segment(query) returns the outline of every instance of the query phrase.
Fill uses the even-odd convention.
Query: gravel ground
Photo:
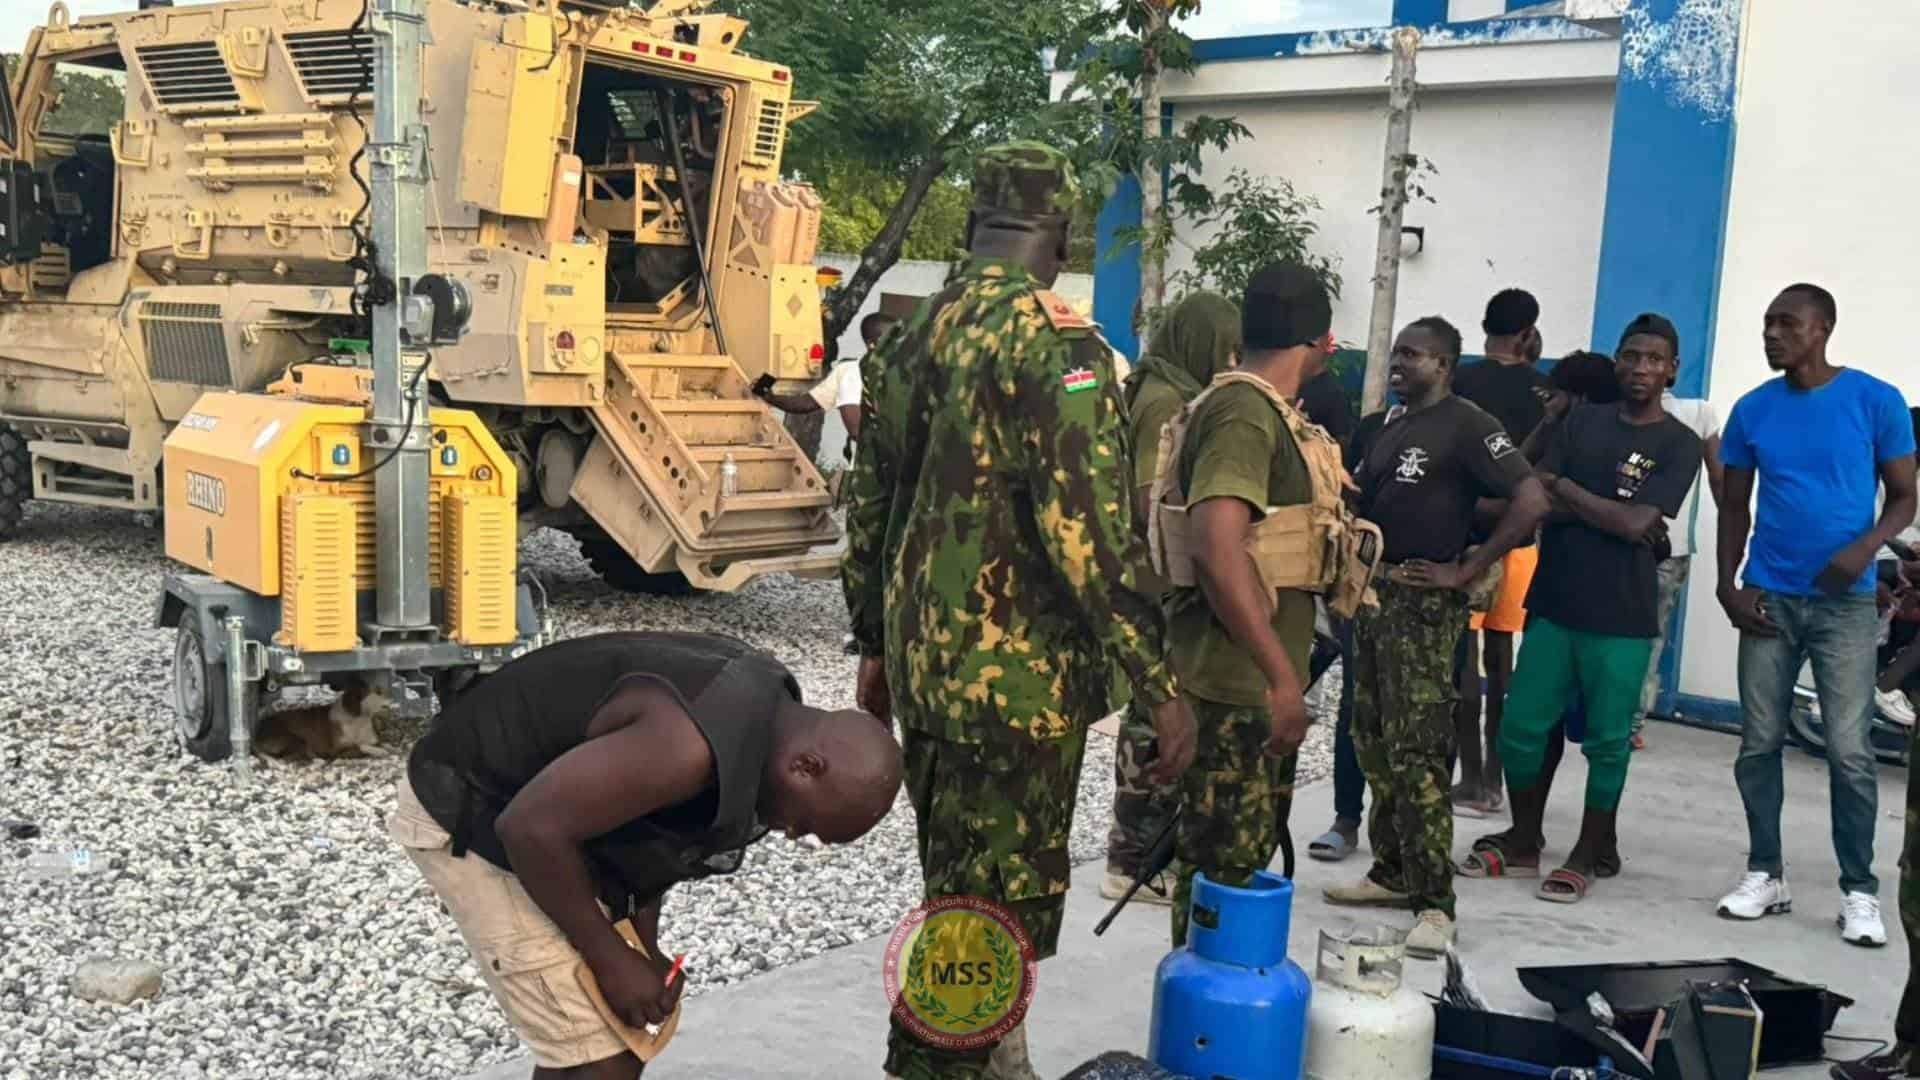
[[[391,757],[308,763],[259,762],[254,787],[236,788],[224,768],[204,766],[175,747],[170,706],[171,633],[149,629],[164,559],[159,535],[122,514],[65,507],[35,507],[21,535],[0,548],[0,819],[29,819],[44,831],[32,840],[0,839],[0,1078],[70,1078],[422,1078],[459,1076],[520,1053],[514,1036],[479,983],[455,931],[382,827],[406,747],[419,726],[381,724]],[[865,840],[843,848],[817,849],[771,837],[753,849],[739,874],[674,890],[662,921],[669,948],[689,953],[695,994],[886,931],[919,897],[911,812],[904,803]],[[837,583],[765,580],[735,595],[682,599],[626,596],[607,589],[587,569],[568,538],[543,531],[523,546],[523,561],[548,583],[559,637],[618,628],[731,632],[771,651],[790,664],[813,703],[850,707],[854,662],[839,651],[844,612]],[[166,972],[160,996],[128,1007],[81,1002],[68,986],[74,970],[95,955],[152,961]],[[1078,862],[1101,857],[1111,802],[1112,740],[1091,742],[1072,844]],[[36,882],[24,873],[31,853],[87,847],[108,869],[88,877]],[[1328,724],[1319,724],[1302,760],[1301,783],[1329,773]],[[1329,716],[1337,688],[1315,704]]]

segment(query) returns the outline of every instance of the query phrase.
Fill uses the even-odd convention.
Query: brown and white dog
[[[280,758],[332,758],[354,754],[365,756],[383,756],[373,724],[373,717],[390,706],[390,701],[363,686],[354,686],[343,693],[332,704],[292,710],[263,717],[255,744],[261,753]]]

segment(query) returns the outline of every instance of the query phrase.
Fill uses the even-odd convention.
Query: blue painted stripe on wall
[[[1672,319],[1681,333],[1681,365],[1676,393],[1684,398],[1703,395],[1710,371],[1733,148],[1732,85],[1725,86],[1723,98],[1702,99],[1697,85],[1679,86],[1661,70],[1657,54],[1639,69],[1625,60],[1616,87],[1610,166],[1597,282],[1593,347],[1611,353],[1622,328],[1641,311],[1658,311]],[[1684,0],[1634,0],[1658,28]]]
[[[1683,64],[1669,64],[1658,43],[1678,36],[1664,34],[1684,0],[1634,0],[1627,36],[1643,35],[1644,50],[1627,41],[1616,91],[1608,185],[1596,293],[1593,348],[1612,353],[1623,327],[1642,311],[1658,311],[1673,320],[1681,336],[1681,364],[1675,393],[1682,397],[1703,397],[1710,382],[1735,134],[1733,116],[1738,38],[1710,43],[1707,56],[1725,63],[1705,63],[1697,41]],[[1668,628],[1668,646],[1661,660],[1661,706],[1670,709],[1677,689],[1688,610],[1684,594]]]
[[[1373,27],[1199,40],[1195,44],[1195,57],[1201,62],[1260,60],[1319,55],[1343,55],[1356,50],[1386,50],[1389,46],[1390,27]],[[1429,32],[1424,35],[1423,48],[1440,48],[1500,44],[1514,38],[1532,42],[1544,40],[1584,40],[1605,36],[1555,16],[1456,23],[1411,22]]]
[[[1393,21],[1395,25],[1424,27],[1442,25],[1448,21],[1449,0],[1393,0]]]
[[[1138,243],[1119,246],[1114,237],[1122,230],[1139,227],[1142,221],[1141,190],[1137,177],[1124,176],[1119,187],[1103,206],[1096,223],[1096,256],[1094,270],[1094,316],[1111,344],[1130,359],[1139,357],[1139,343],[1133,327],[1133,309],[1140,295],[1141,255]]]

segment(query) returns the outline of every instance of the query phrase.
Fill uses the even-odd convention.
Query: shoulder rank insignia
[[[1098,388],[1100,384],[1099,378],[1090,370],[1085,368],[1077,368],[1066,373],[1062,378],[1062,384],[1066,393],[1073,394]]]
[[[1070,304],[1049,290],[1035,290],[1034,294],[1051,326],[1057,331],[1087,330],[1093,328],[1091,321],[1077,313]]]

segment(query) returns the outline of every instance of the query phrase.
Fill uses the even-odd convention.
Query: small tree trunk
[[[934,184],[948,169],[946,153],[962,136],[962,129],[957,126],[945,135],[908,179],[905,190],[880,230],[862,253],[858,267],[842,288],[827,313],[827,336],[829,341],[838,340],[860,311],[867,297],[885,273],[898,262],[914,218]]]
[[[1141,300],[1137,322],[1144,321],[1145,312],[1163,305],[1165,298],[1165,250],[1156,244],[1165,214],[1165,202],[1161,169],[1151,161],[1143,159],[1139,167],[1142,225],[1148,232],[1148,242],[1143,245],[1141,264]],[[1160,60],[1153,43],[1168,25],[1168,10],[1161,0],[1147,0],[1148,24],[1142,36],[1144,45],[1141,82],[1143,147],[1151,147],[1161,139],[1163,109]],[[1136,331],[1143,331],[1145,326],[1136,326]]]
[[[1386,400],[1400,264],[1401,232],[1408,195],[1407,184],[1412,167],[1410,139],[1416,83],[1415,57],[1421,39],[1418,29],[1401,26],[1392,36],[1393,61],[1387,119],[1387,132],[1372,305],[1362,403],[1363,416],[1379,410]]]

